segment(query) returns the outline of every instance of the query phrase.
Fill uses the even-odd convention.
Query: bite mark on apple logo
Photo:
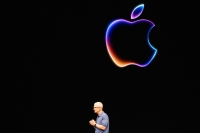
[[[151,30],[155,25],[154,23],[149,20],[145,19],[142,19],[131,22],[123,19],[119,19],[114,21],[108,26],[106,33],[105,42],[106,40],[106,46],[109,54],[113,62],[119,67],[125,67],[129,65],[135,65],[141,67],[145,67],[151,63],[151,62],[154,58],[157,53],[157,49],[152,46],[149,41],[149,34]],[[117,55],[112,46],[110,39],[109,39],[112,29],[116,26],[121,23],[127,23],[125,24],[134,26],[134,24],[141,23],[143,22],[145,23],[149,23],[150,25],[149,29],[147,33],[146,40],[151,49],[154,51],[153,54],[147,62],[143,64],[140,64],[134,61],[127,60],[123,60]],[[139,4],[141,5],[136,6],[133,10],[131,14],[131,19],[134,19],[140,16],[144,8],[144,4]]]

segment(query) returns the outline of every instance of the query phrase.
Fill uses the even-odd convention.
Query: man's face
[[[100,111],[101,109],[101,108],[98,104],[94,104],[94,110],[93,108],[94,112],[95,113],[96,113]]]

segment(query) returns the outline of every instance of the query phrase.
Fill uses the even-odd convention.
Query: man
[[[94,113],[97,113],[98,115],[95,122],[93,119],[89,121],[90,125],[92,125],[95,129],[95,133],[109,133],[109,120],[108,116],[103,110],[103,104],[100,102],[96,102],[94,105]]]

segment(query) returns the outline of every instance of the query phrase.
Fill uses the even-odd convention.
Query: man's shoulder
[[[107,112],[106,114],[104,111],[103,116],[108,117]]]
[[[103,112],[104,115],[107,115],[107,113]]]

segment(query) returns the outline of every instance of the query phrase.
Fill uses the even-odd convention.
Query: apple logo
[[[151,63],[151,62],[154,58],[157,52],[157,49],[152,46],[149,41],[149,35],[150,31],[155,25],[154,23],[146,19],[142,19],[131,22],[128,21],[123,19],[119,19],[112,22],[111,23],[108,27],[106,32],[106,36],[105,38],[107,50],[110,56],[112,61],[119,67],[125,67],[129,65],[135,65],[141,67],[145,67]],[[135,61],[122,59],[113,48],[114,44],[112,44],[111,37],[111,36],[116,28],[117,27],[121,24],[126,25],[133,27],[135,27],[139,24],[142,25],[145,24],[143,23],[148,24],[148,29],[147,33],[145,30],[146,38],[145,40],[150,47],[153,51],[153,53],[151,57],[146,61],[144,62],[147,62],[142,64]],[[131,14],[131,19],[135,19],[140,16],[144,8],[144,4],[139,4],[141,5],[136,6],[133,10]],[[132,37],[136,38],[135,36]],[[135,44],[133,45],[138,45],[136,44]]]

